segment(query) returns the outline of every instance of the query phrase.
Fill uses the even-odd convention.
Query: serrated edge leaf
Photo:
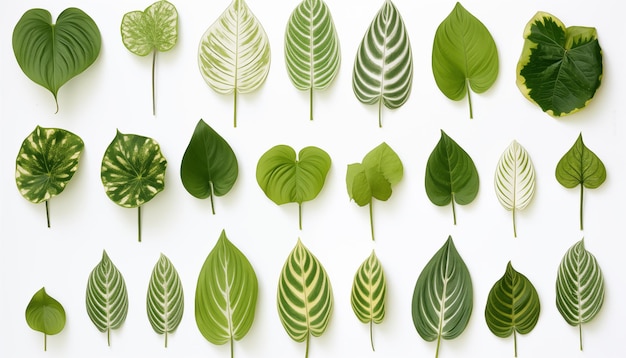
[[[378,324],[383,321],[385,314],[385,307],[387,287],[384,271],[381,263],[373,250],[371,254],[360,266],[354,276],[351,294],[351,304],[353,311],[358,319],[363,323],[369,323],[370,327],[370,340],[373,352],[374,348],[372,330],[372,324]]]
[[[47,351],[47,335],[56,335],[62,331],[66,322],[66,315],[64,307],[55,299],[47,294],[45,287],[43,287],[33,295],[27,306],[25,313],[25,318],[29,327],[34,330],[44,334],[44,351]]]
[[[183,289],[179,275],[172,263],[165,255],[161,254],[153,269],[149,282],[146,301],[147,315],[150,323],[152,327],[157,334],[164,334],[164,344],[167,349],[168,343],[168,335],[176,330],[182,319],[184,308],[184,296]]]

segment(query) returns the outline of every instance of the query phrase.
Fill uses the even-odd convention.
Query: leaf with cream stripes
[[[363,323],[369,324],[370,332],[370,341],[372,349],[374,352],[373,331],[373,323],[379,324],[383,321],[385,314],[385,306],[387,286],[385,276],[382,265],[373,250],[371,255],[362,263],[354,277],[351,294],[351,305],[354,312],[358,319]]]
[[[177,271],[171,262],[165,255],[161,254],[157,263],[154,267],[151,275],[148,287],[146,305],[148,318],[152,327],[156,333],[164,335],[164,344],[167,349],[168,343],[168,336],[171,332],[175,331],[181,322],[184,310],[184,296],[181,281]]]
[[[308,357],[311,336],[318,337],[324,333],[328,326],[333,308],[333,297],[331,284],[326,272],[318,260],[302,243],[299,238],[297,244],[289,255],[282,269],[278,285],[277,303],[279,317],[288,335],[296,342],[306,342],[305,358]]]

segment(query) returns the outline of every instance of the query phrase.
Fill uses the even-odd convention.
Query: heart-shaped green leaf
[[[94,63],[99,54],[101,46],[101,33],[92,18],[81,10],[76,8],[67,8],[58,16],[56,24],[52,24],[52,17],[49,11],[42,9],[32,9],[25,12],[14,28],[12,41],[14,54],[18,63],[22,70],[31,80],[49,90],[54,96],[57,113],[59,108],[57,96],[59,89],[68,81],[81,73]]]
[[[427,164],[425,178],[425,186],[427,195],[432,203],[439,206],[444,206],[451,203],[452,207],[454,224],[456,225],[456,217],[455,202],[462,206],[471,203],[477,195],[479,188],[479,178],[477,170],[471,157],[451,138],[442,130],[440,140],[429,157]]]
[[[510,261],[507,265],[504,276],[494,284],[489,293],[486,305],[485,313],[485,317],[487,325],[493,334],[499,337],[504,338],[509,337],[513,333],[514,341],[514,349],[515,357],[517,357],[517,338],[516,333],[525,334],[529,333],[535,326],[538,320],[540,313],[540,301],[536,290],[527,277],[515,270]]]
[[[161,254],[159,260],[153,269],[148,287],[147,298],[147,312],[148,318],[153,329],[159,334],[164,334],[164,342],[166,349],[168,344],[168,334],[175,331],[181,322],[184,310],[184,296],[181,281],[177,271],[171,262],[165,255]]]
[[[303,0],[292,13],[289,19],[285,35],[285,57],[288,74],[293,84],[299,90],[308,90],[310,94],[310,120],[313,120],[313,90],[325,90],[332,83],[339,71],[341,59],[339,41],[330,11],[323,0]]]
[[[45,128],[37,126],[23,142],[16,160],[16,169],[15,176],[18,189],[22,196],[33,203],[45,202],[48,228],[50,227],[49,210],[49,200],[63,191],[77,170],[80,156],[85,145],[80,137],[66,130],[55,128]]]
[[[102,161],[101,172],[101,179],[108,197],[117,204],[126,208],[138,208],[138,240],[141,241],[141,206],[150,200],[164,189],[165,173],[167,162],[160,150],[159,144],[151,138],[132,134],[124,134],[118,131],[115,137],[106,150]]]
[[[236,182],[238,175],[238,163],[235,154],[230,146],[223,138],[201,119],[197,124],[188,146],[183,156],[180,175],[185,189],[193,196],[200,199],[210,198],[212,211],[215,215],[213,195],[222,196],[228,193]]]
[[[110,347],[110,336],[111,330],[120,328],[126,319],[128,311],[128,296],[125,282],[123,277],[120,272],[110,259],[105,251],[103,251],[102,258],[89,275],[86,292],[86,305],[88,316],[99,331],[107,333],[107,342]]]
[[[497,78],[499,69],[499,63],[496,45],[490,33],[483,23],[466,10],[458,1],[449,16],[438,26],[434,39],[432,57],[432,69],[438,87],[445,96],[453,100],[461,100],[467,94],[471,119],[473,116],[472,104],[470,94],[470,89],[477,93],[483,93],[491,87]]]
[[[387,285],[382,265],[373,250],[371,254],[361,265],[356,272],[353,282],[351,294],[351,305],[354,312],[358,319],[363,323],[369,324],[370,330],[370,341],[372,349],[374,352],[373,333],[373,323],[379,324],[383,321],[385,314],[385,306]]]
[[[596,28],[575,26],[567,28],[561,21],[552,15],[544,12],[538,12],[528,23],[524,31],[524,46],[517,67],[517,85],[524,96],[541,107],[543,111],[553,116],[557,117],[574,113],[585,107],[593,97],[600,85],[603,72],[602,53],[597,37]]]
[[[506,210],[512,211],[513,227],[514,236],[517,237],[516,222],[516,211],[526,208],[534,196],[535,190],[535,170],[527,150],[514,140],[503,153],[500,158],[496,169],[495,178],[495,189],[496,195],[499,201]]]
[[[45,286],[34,294],[27,306],[25,315],[27,323],[31,329],[40,332],[44,334],[44,351],[47,351],[47,336],[60,333],[64,328],[66,321],[66,315],[63,306],[56,300],[46,293]]]
[[[606,180],[606,169],[604,165],[597,155],[585,146],[581,133],[574,144],[570,149],[559,161],[557,165],[555,174],[558,182],[565,187],[570,189],[580,185],[580,230],[583,230],[583,208],[584,188],[593,189],[598,188]]]
[[[209,342],[219,345],[230,343],[232,358],[234,340],[240,340],[248,333],[254,321],[258,292],[258,283],[256,274],[252,266],[244,254],[228,240],[224,231],[222,231],[220,237],[206,259],[201,269],[197,284],[195,298],[195,317],[198,328],[202,334]]]
[[[233,0],[231,4],[207,30],[202,37],[199,48],[199,65],[202,76],[212,89],[221,94],[234,94],[234,126],[237,126],[237,93],[251,93],[264,83],[269,71],[271,58],[269,41],[263,27],[248,7],[244,0]]]
[[[580,350],[583,351],[582,324],[590,322],[600,311],[604,301],[605,291],[603,274],[595,257],[585,249],[584,240],[581,240],[568,249],[560,264],[557,276],[556,287],[556,305],[558,310],[567,323],[573,326],[579,326],[579,340]]]
[[[391,0],[386,0],[373,20],[358,48],[353,70],[353,90],[358,100],[365,104],[379,104],[379,127],[382,127],[382,106],[392,109],[396,109],[402,106],[408,99],[412,88],[413,68],[413,58],[408,34],[405,25],[399,12]]]
[[[178,14],[174,5],[164,0],[160,0],[148,6],[144,11],[133,11],[125,14],[122,20],[121,27],[122,40],[126,48],[131,52],[139,56],[146,56],[151,53],[153,54],[152,63],[152,88],[153,116],[156,112],[155,97],[155,72],[157,52],[165,52],[171,50],[176,44],[178,37]]]
[[[331,284],[326,272],[318,260],[302,243],[299,238],[297,244],[289,255],[284,265],[279,278],[277,300],[279,318],[288,335],[296,342],[302,342],[306,341],[305,358],[308,356],[311,335],[317,338],[324,333],[328,326],[333,308],[333,297]]]
[[[403,166],[401,160],[389,145],[383,142],[368,153],[363,159],[362,163],[357,163],[349,164],[347,168],[346,181],[347,189],[350,199],[354,200],[359,206],[369,205],[371,234],[374,241],[372,198],[384,201],[388,200],[392,193],[391,187],[399,183],[403,176]]]
[[[268,198],[278,205],[289,203],[297,203],[299,207],[299,227],[302,228],[302,203],[315,199],[324,185],[326,177],[331,165],[331,158],[326,152],[319,148],[311,146],[303,148],[296,157],[295,149],[285,145],[277,145],[262,155],[257,165],[256,174],[257,182]]]
[[[415,287],[412,302],[412,314],[414,326],[421,337],[428,342],[437,340],[437,344],[435,357],[438,357],[441,339],[449,340],[458,337],[465,329],[469,321],[473,307],[473,290],[472,281],[467,267],[456,248],[450,235],[445,243],[430,260],[419,275]]]

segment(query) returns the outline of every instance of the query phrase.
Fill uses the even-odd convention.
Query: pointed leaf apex
[[[109,260],[108,254],[107,254],[106,250],[103,249],[102,255],[102,259],[103,261],[105,260]]]

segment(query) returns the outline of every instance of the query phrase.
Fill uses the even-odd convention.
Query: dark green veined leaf
[[[351,305],[354,312],[358,319],[363,323],[369,324],[370,328],[370,340],[373,352],[374,351],[373,334],[373,323],[379,324],[383,321],[385,314],[386,288],[387,288],[385,276],[382,265],[373,250],[371,255],[362,263],[354,277],[351,294]]]
[[[197,124],[188,146],[183,156],[180,175],[185,189],[193,196],[200,199],[210,198],[212,211],[215,215],[213,195],[222,196],[228,193],[236,182],[238,175],[238,163],[235,154],[230,146],[223,138],[201,119]]]
[[[515,270],[510,261],[507,265],[504,276],[494,284],[489,293],[485,311],[485,317],[487,325],[493,334],[499,337],[504,338],[509,337],[513,333],[514,341],[514,347],[515,357],[517,357],[517,337],[516,333],[525,334],[529,333],[535,326],[538,320],[540,313],[540,301],[536,290],[528,278]]]
[[[408,99],[411,91],[413,74],[413,61],[409,37],[400,13],[390,0],[385,0],[384,4],[376,15],[365,34],[361,43],[358,48],[353,71],[353,90],[358,100],[365,104],[379,104],[379,127],[382,127],[382,105],[392,110],[401,107]]]
[[[44,351],[47,351],[47,336],[60,333],[64,328],[66,321],[66,315],[63,306],[56,300],[46,293],[45,287],[43,287],[33,295],[26,309],[25,317],[30,328],[44,334]]]
[[[582,324],[590,322],[601,310],[604,300],[605,291],[603,274],[595,257],[585,249],[584,240],[581,240],[568,249],[560,264],[557,276],[556,287],[556,305],[558,310],[567,323],[573,326],[579,326],[579,340],[580,350],[583,351]]]
[[[454,223],[456,226],[456,219],[455,202],[462,206],[471,203],[477,195],[479,188],[479,178],[477,170],[471,157],[451,138],[442,130],[440,140],[429,157],[427,164],[425,178],[425,186],[427,195],[432,203],[439,206],[444,206],[451,203],[452,207]]]
[[[122,20],[121,27],[122,40],[126,48],[131,52],[140,56],[146,56],[150,53],[153,53],[152,64],[152,88],[153,116],[156,112],[155,97],[155,74],[156,58],[157,52],[165,52],[171,50],[177,42],[178,34],[178,14],[174,5],[167,1],[163,0],[159,0],[146,8],[145,11],[133,11],[125,14]]]
[[[26,11],[17,24],[13,32],[12,45],[16,59],[23,72],[34,82],[49,90],[55,98],[57,113],[59,108],[57,96],[59,89],[68,81],[81,73],[94,63],[99,54],[101,46],[101,33],[92,18],[81,10],[76,8],[67,8],[58,16],[56,24],[52,24],[52,17],[49,11],[42,9],[33,9]]]
[[[583,230],[583,208],[584,188],[594,189],[603,184],[606,178],[606,168],[596,154],[585,146],[581,133],[574,144],[570,149],[559,161],[557,165],[555,174],[558,182],[565,187],[570,189],[580,185],[580,229]]]
[[[543,111],[553,116],[557,117],[574,113],[583,108],[590,102],[600,85],[603,72],[602,55],[595,28],[575,26],[567,28],[561,21],[552,15],[544,12],[538,12],[528,23],[524,31],[524,46],[517,67],[517,85],[524,96],[541,107]]]
[[[285,145],[277,145],[262,155],[257,165],[256,174],[257,182],[268,198],[278,205],[289,203],[297,203],[299,207],[299,227],[302,228],[302,203],[315,199],[324,185],[326,177],[331,165],[331,158],[326,152],[319,148],[311,146],[303,148],[296,157],[295,149]]]
[[[388,200],[392,193],[391,187],[399,183],[403,176],[403,166],[401,160],[389,145],[383,142],[367,154],[363,159],[362,163],[357,163],[349,164],[347,169],[346,180],[347,190],[351,200],[353,200],[360,206],[369,205],[370,213],[370,223],[372,238],[374,241],[372,198],[384,201]]]
[[[465,329],[469,321],[473,307],[473,288],[470,274],[464,261],[456,249],[451,236],[449,236],[446,242],[437,252],[426,265],[420,274],[416,283],[412,301],[412,314],[414,326],[421,337],[428,342],[437,340],[436,357],[438,357],[441,339],[449,340],[458,337]]]
[[[317,337],[321,336],[328,327],[333,308],[333,297],[331,284],[326,272],[316,257],[299,240],[289,255],[282,269],[278,285],[277,303],[279,317],[288,335],[296,342],[306,342],[305,358],[308,357],[309,347],[311,335]]]
[[[103,251],[102,258],[89,275],[86,292],[86,304],[88,316],[99,331],[107,333],[107,342],[110,347],[110,336],[111,330],[120,328],[126,319],[128,311],[128,296],[125,282],[123,277],[120,272],[110,259],[105,251]]]
[[[461,4],[457,2],[452,12],[438,27],[434,38],[432,58],[432,68],[437,85],[444,95],[453,100],[461,100],[467,94],[471,119],[473,115],[472,104],[470,94],[470,89],[477,93],[482,93],[488,90],[493,84],[498,76],[499,64],[497,49],[493,38],[484,24],[465,9]]]
[[[313,90],[323,90],[330,86],[339,71],[340,65],[340,50],[339,41],[330,11],[323,0],[303,0],[290,16],[285,35],[285,57],[288,74],[292,82],[297,89],[310,91],[310,120],[313,120]]]
[[[150,200],[164,189],[164,183],[167,161],[161,152],[159,144],[151,138],[132,134],[124,134],[118,131],[116,136],[107,148],[102,161],[101,172],[101,179],[108,197],[117,204],[126,208],[138,208],[138,240],[141,241],[141,206]]]
[[[196,289],[195,300],[195,315],[197,326],[204,337],[213,344],[222,345],[230,342],[231,348],[231,356],[233,356],[233,341],[242,339],[249,331],[254,321],[258,292],[258,282],[254,269],[243,253],[228,240],[223,230],[219,239],[205,261],[200,272]]]
[[[159,260],[153,269],[148,287],[147,296],[147,314],[151,325],[157,334],[164,334],[164,344],[167,349],[169,333],[175,331],[181,322],[184,310],[184,296],[181,281],[177,271],[171,262],[165,255],[161,254]]]
[[[61,193],[72,178],[78,168],[78,164],[84,145],[82,139],[76,135],[66,130],[54,128],[45,128],[37,126],[23,142],[16,160],[16,171],[15,176],[17,186],[21,195],[28,200],[34,203],[45,202],[48,227],[50,227],[48,201],[53,197]]]

